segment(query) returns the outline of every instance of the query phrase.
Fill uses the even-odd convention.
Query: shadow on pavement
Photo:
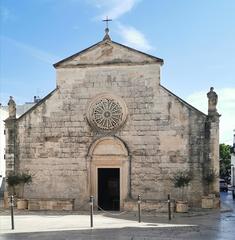
[[[181,239],[188,239],[189,232],[191,235],[197,237],[194,239],[200,239],[201,235],[198,228],[196,227],[187,228],[187,231],[183,228],[168,228],[164,229],[148,228],[138,228],[128,227],[130,228],[112,229],[97,229],[74,231],[52,232],[43,232],[25,233],[21,233],[13,234],[15,233],[4,234],[0,236],[0,240],[26,240],[30,239],[35,240],[79,240],[112,240],[136,240],[151,239],[149,240],[158,239],[172,239],[176,240]],[[184,236],[186,232],[187,236]]]

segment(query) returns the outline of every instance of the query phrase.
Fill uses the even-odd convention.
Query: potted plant
[[[12,173],[7,177],[7,181],[8,185],[10,188],[11,194],[14,195],[18,196],[17,201],[17,208],[20,209],[27,209],[28,203],[29,202],[25,199],[24,198],[24,190],[25,184],[29,184],[32,180],[32,176],[30,174],[24,173],[18,173],[14,174]],[[19,187],[17,190],[16,187]]]
[[[202,208],[214,208],[215,196],[215,194],[211,193],[211,187],[214,182],[218,177],[218,176],[217,172],[213,169],[207,169],[203,177],[204,182],[206,185],[206,189],[205,193],[207,193],[203,196],[202,197]]]
[[[6,181],[8,184],[11,196],[12,195],[16,195],[16,185],[17,187],[20,183],[21,179],[20,180],[20,176],[19,174],[15,174],[11,173],[11,175],[10,173],[8,177],[7,175]]]
[[[20,183],[20,178],[19,174],[10,173],[7,177],[6,179],[7,185],[8,183],[9,194],[12,195],[16,196],[17,194],[16,195],[17,190],[16,188]]]
[[[192,174],[190,171],[186,170],[182,171],[180,171],[176,172],[172,179],[173,182],[175,187],[179,189],[181,194],[180,195],[180,200],[177,200],[176,203],[176,212],[188,212],[188,201],[184,199],[184,195],[185,187],[187,187],[192,179]]]
[[[19,198],[17,200],[17,209],[27,209],[28,207],[28,200],[24,198],[24,192],[25,184],[28,184],[32,182],[32,176],[29,174],[23,172],[18,176],[20,176],[20,180],[19,187],[20,185]]]

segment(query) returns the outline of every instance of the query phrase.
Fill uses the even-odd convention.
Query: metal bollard
[[[167,199],[168,205],[168,219],[171,220],[171,207],[170,194],[168,194],[168,201]]]
[[[90,226],[92,229],[93,225],[93,201],[94,197],[92,196],[90,196]]]
[[[14,230],[14,199],[13,195],[11,195],[10,200],[11,214],[11,222],[12,230]]]
[[[139,194],[138,197],[138,221],[140,224],[141,220],[141,208],[140,206],[141,202],[141,198]]]

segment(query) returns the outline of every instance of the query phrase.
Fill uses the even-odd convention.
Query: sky
[[[56,81],[55,70],[53,64],[102,40],[104,33],[105,24],[101,21],[108,15],[112,20],[109,25],[112,40],[164,59],[161,74],[161,84],[203,112],[207,113],[207,99],[206,94],[212,85],[219,96],[218,110],[221,115],[220,124],[220,142],[231,145],[235,126],[235,0],[229,0],[83,0],[0,0],[0,103],[6,106],[9,96],[13,96],[17,104],[32,101],[34,96],[44,97],[55,88]]]

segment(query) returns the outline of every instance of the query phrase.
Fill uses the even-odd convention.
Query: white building
[[[233,145],[231,155],[231,185],[234,186],[235,186],[235,134],[234,132],[233,141]],[[235,133],[235,130],[234,131]]]
[[[5,177],[5,161],[4,157],[5,151],[5,144],[4,125],[4,121],[8,116],[8,112],[6,107],[4,107],[0,106],[0,176],[1,174],[0,181],[0,187],[2,183],[2,178]]]

